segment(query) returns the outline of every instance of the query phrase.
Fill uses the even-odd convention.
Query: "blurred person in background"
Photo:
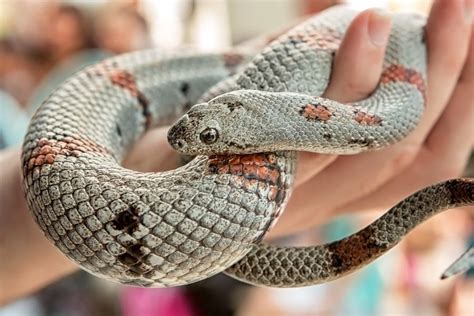
[[[20,145],[28,123],[28,117],[47,97],[52,91],[74,73],[86,66],[100,61],[113,54],[144,48],[150,43],[146,41],[148,29],[147,23],[134,7],[115,5],[105,7],[103,12],[97,15],[86,9],[54,1],[45,1],[40,5],[32,3],[33,8],[38,9],[37,15],[19,1],[19,11],[32,18],[14,25],[8,37],[0,38],[0,87],[7,91],[0,93],[0,149]],[[73,308],[81,315],[103,315],[115,310],[110,299],[103,299],[103,291],[91,297],[96,288],[94,279],[88,277],[84,278],[85,274],[79,274],[58,283],[54,286],[40,292],[36,299],[42,303],[33,307],[38,315],[58,313]],[[112,46],[108,43],[101,43],[102,38],[96,40],[94,34],[101,34],[105,36],[114,36],[113,30],[117,25],[110,25],[110,21],[117,22],[123,18],[128,34]],[[97,24],[94,20],[104,18],[104,22]],[[13,192],[19,199],[22,192]],[[1,310],[0,314],[6,313],[8,310]],[[103,33],[102,27],[108,28]],[[31,299],[25,302],[36,302]],[[0,293],[4,290],[0,285]]]
[[[48,5],[50,21],[38,20],[38,27],[44,27],[45,31],[44,42],[42,46],[51,62],[51,66],[36,88],[32,92],[28,100],[27,109],[32,114],[52,91],[71,75],[86,66],[100,61],[110,55],[98,49],[93,38],[92,18],[87,11],[81,10],[74,6],[65,4]]]
[[[51,30],[48,40],[50,53],[56,61],[55,66],[40,84],[31,97],[28,107],[31,113],[37,108],[55,88],[74,73],[87,66],[98,62],[113,55],[150,47],[148,26],[146,21],[135,7],[126,5],[116,5],[106,6],[97,14],[91,14],[70,5],[60,5],[55,11],[54,19],[50,26]]]
[[[2,239],[0,236],[0,242],[11,242],[6,247],[12,246],[16,251],[7,263],[11,265],[10,270],[6,269],[0,269],[1,272],[16,271],[20,269],[24,270],[23,274],[17,275],[15,286],[10,288],[13,292],[7,294],[19,297],[21,294],[44,285],[77,269],[52,247],[44,238],[32,222],[28,215],[18,187],[10,188],[0,187],[0,194],[2,203],[11,201],[16,198],[21,199],[12,204],[5,204],[12,206],[10,210],[22,210],[13,214],[0,214],[2,218],[0,221],[5,225],[12,224],[11,227],[0,227],[0,234],[3,232],[7,238]],[[437,107],[443,109],[447,106],[446,110],[441,117],[440,122],[445,122],[451,118],[456,117],[456,129],[448,134],[443,134],[443,139],[447,139],[452,142],[458,142],[459,135],[465,135],[465,124],[459,123],[459,117],[453,109],[460,109],[452,104],[460,104],[463,99],[466,104],[469,104],[469,96],[459,97],[459,93],[455,93],[459,98],[450,101],[446,95],[450,95],[449,91],[466,91],[461,88],[461,82],[456,86],[457,79],[461,71],[460,67],[442,68],[446,63],[446,58],[456,62],[455,65],[463,64],[464,60],[462,55],[467,50],[462,48],[465,41],[461,36],[468,37],[465,31],[460,31],[460,27],[452,23],[454,19],[458,24],[461,19],[459,12],[456,11],[456,2],[440,1],[441,5],[438,5],[433,12],[431,27],[428,27],[430,48],[430,58],[437,60],[436,64],[430,65],[431,75],[430,80],[430,84],[437,84],[440,92],[432,94],[431,103],[426,108],[431,108],[436,107],[435,100],[441,100],[442,106]],[[368,61],[363,58],[357,59],[356,56],[367,56],[356,52],[366,52],[366,49],[371,48],[370,44],[364,36],[367,25],[360,22],[357,29],[362,30],[359,33],[355,31],[351,34],[352,40],[348,42],[346,50],[351,52],[359,65],[367,66],[363,69],[371,69],[370,66],[363,63]],[[133,156],[142,156],[140,153],[151,148],[168,148],[164,140],[165,130],[151,131],[138,145],[142,150],[134,150],[131,154],[126,165],[131,168],[138,169],[137,164],[131,163]],[[362,89],[364,95],[370,93],[370,88],[365,86],[357,91],[348,91],[343,87],[346,85],[351,86],[354,82],[346,81],[351,78],[359,79],[358,83],[371,82],[366,77],[362,76],[353,68],[346,64],[346,70],[344,74],[347,78],[340,78],[339,89],[343,91],[339,97],[346,95],[347,98],[354,97],[354,92],[360,98]],[[291,231],[303,229],[298,223],[293,222],[286,217],[277,227],[278,231],[272,233],[275,235],[289,234]],[[430,173],[430,176],[424,175],[419,175],[419,179],[424,179],[429,182],[433,181],[431,177],[435,172],[440,178],[442,170],[435,168],[431,165],[426,163],[421,165],[418,171],[424,170]],[[17,169],[12,170],[2,169],[0,176],[8,183],[12,183],[16,185],[19,183]],[[0,160],[3,165],[7,165],[7,160],[18,164],[18,152],[16,153],[0,153]],[[442,32],[443,29],[457,30],[456,40],[458,45],[446,46],[445,42],[449,42],[447,36],[451,37],[455,35]],[[162,162],[154,161],[147,161],[144,165],[148,166],[148,170],[160,170],[163,166]],[[453,157],[447,158],[441,156],[432,160],[434,161],[440,161],[440,159],[452,165],[459,164],[459,158]],[[126,45],[116,44],[117,41],[111,41],[115,44],[107,44],[107,49],[113,52],[121,51]],[[432,124],[433,132],[436,135],[436,131],[443,130],[443,124],[438,124],[433,127],[434,123]],[[391,195],[397,189],[389,189],[387,193],[378,195],[384,198]],[[472,70],[472,60],[466,64],[463,73],[468,73],[467,69]],[[396,159],[395,156],[385,153],[384,160],[389,161]],[[408,179],[397,179],[398,182],[409,187]],[[292,217],[298,214],[292,211],[298,208],[293,205],[293,208],[289,208],[286,213],[290,212]],[[21,258],[25,254],[17,249],[27,251],[27,260],[16,260]],[[462,77],[467,77],[462,82],[472,82],[472,78],[464,74]],[[326,219],[330,216],[327,213],[322,213],[317,217]],[[15,233],[21,232],[21,236],[17,236],[17,240],[7,239],[15,236]],[[48,257],[47,266],[43,266],[42,263],[45,257]],[[206,303],[202,301],[198,303],[198,308],[202,308]],[[105,49],[106,46],[100,46],[98,36],[96,39],[96,45]],[[207,304],[215,305],[215,302],[209,302],[209,298],[207,298]],[[453,48],[456,47],[457,53],[445,47]],[[35,267],[23,265],[30,264],[34,261]],[[446,76],[446,72],[455,72],[450,76]],[[445,57],[440,56],[441,46]],[[57,57],[56,60],[68,60],[65,58]],[[63,47],[73,47],[74,45],[68,44]],[[440,68],[445,70],[442,77]],[[467,116],[472,112],[462,112]],[[364,207],[364,199],[359,203]],[[307,188],[315,187],[308,183]],[[331,210],[331,205],[324,205],[326,207]],[[63,56],[67,55],[60,54],[54,55],[52,56]],[[435,142],[430,138],[430,145]],[[72,25],[75,23],[68,23],[64,25]],[[357,40],[362,45],[356,45]],[[315,166],[316,165],[317,160],[312,162]],[[7,285],[10,279],[5,279]],[[337,180],[337,173],[333,178]],[[361,187],[354,184],[354,188]],[[384,187],[381,185],[380,189],[383,191]],[[357,207],[351,207],[351,209],[357,209]],[[311,218],[315,217],[313,212]],[[424,146],[424,143],[417,146]],[[348,200],[344,202],[352,203]],[[294,217],[298,220],[298,215]],[[1,250],[4,245],[0,245]],[[68,51],[64,48],[63,52]],[[70,57],[75,54],[69,54]],[[0,213],[4,212],[3,208]],[[449,88],[441,88],[449,86]],[[150,159],[152,157],[144,157]],[[301,215],[299,219],[301,223]]]
[[[36,93],[40,97],[44,97],[61,82],[66,78],[63,77],[54,82],[44,83],[52,77],[51,72],[55,72],[58,68],[69,69],[73,72],[77,70],[89,60],[91,64],[99,59],[94,56],[77,56],[80,52],[94,48],[91,32],[89,28],[90,23],[85,13],[73,6],[50,2],[46,2],[42,6],[34,5],[40,9],[41,14],[35,15],[30,12],[31,18],[13,26],[11,34],[8,38],[0,39],[0,86],[10,93],[22,106],[28,109]],[[44,92],[38,92],[39,85],[43,89],[48,86]]]
[[[92,21],[89,16],[85,11],[81,10],[74,6],[65,4],[61,4],[51,9],[51,20],[46,24],[47,30],[45,40],[49,57],[57,64],[69,59],[81,51],[91,49],[95,47],[91,27]]]
[[[150,37],[148,24],[144,17],[132,6],[117,6],[109,9],[105,8],[98,15],[95,20],[94,33],[94,38],[96,43],[99,48],[113,54],[120,54],[132,51],[145,49],[151,47]]]
[[[19,145],[22,141],[29,121],[25,112],[20,107],[13,97],[0,90],[0,150],[12,146]]]
[[[51,66],[51,63],[44,52],[30,45],[15,37],[0,38],[0,88],[12,96],[21,107],[25,108],[30,95],[47,72]]]

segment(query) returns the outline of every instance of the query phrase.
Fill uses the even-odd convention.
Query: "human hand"
[[[422,121],[415,131],[399,143],[384,150],[352,156],[342,156],[301,153],[296,178],[294,192],[281,219],[269,235],[274,236],[287,234],[308,228],[326,221],[334,215],[352,211],[387,209],[413,192],[423,187],[442,180],[460,175],[474,142],[474,109],[472,89],[474,78],[473,69],[474,41],[470,39],[473,27],[467,12],[473,12],[473,0],[441,0],[434,3],[426,28],[428,53],[428,83],[426,108]],[[362,13],[353,21],[337,54],[330,84],[324,96],[342,102],[352,102],[367,97],[377,85],[381,73],[386,41],[391,24],[389,17],[379,11],[369,10]],[[178,158],[166,141],[166,127],[149,131],[137,144],[124,162],[124,166],[140,171],[161,171],[178,167]],[[152,156],[142,154],[152,148],[160,148],[160,152]]]
[[[68,259],[45,238],[44,234],[34,221],[28,210],[21,185],[20,148],[0,151],[0,203],[0,306],[34,291],[78,269],[78,267]]]
[[[167,140],[167,133],[170,126],[164,126],[147,131],[143,136],[133,147],[131,151],[127,155],[122,163],[124,167],[137,171],[146,172],[156,172],[169,170],[177,168],[180,164],[179,155],[169,144]],[[149,154],[151,150],[154,154]]]
[[[474,142],[474,45],[472,19],[474,9],[473,0],[439,0],[434,3],[426,27],[426,34],[428,54],[428,83],[426,108],[420,125],[403,141],[384,150],[352,156],[333,156],[302,153],[295,183],[295,189],[284,214],[269,236],[283,235],[314,226],[328,220],[332,216],[346,212],[389,208],[413,192],[423,187],[461,174]],[[385,17],[375,17],[379,22],[374,22],[374,11],[370,10],[361,14],[354,20],[336,57],[332,79],[325,96],[343,102],[359,100],[368,96],[376,86],[381,72],[381,64],[385,44],[378,46],[371,42],[369,34],[377,28],[382,41],[390,23]]]
[[[472,22],[465,19],[465,12],[473,13],[473,0],[438,0],[434,5],[427,25],[428,65],[428,83],[426,112],[420,125],[408,138],[396,145],[382,151],[343,157],[302,153],[293,196],[281,220],[272,232],[273,236],[286,234],[316,225],[333,215],[348,211],[387,208],[417,189],[441,180],[459,175],[474,142],[474,100],[472,87],[474,82],[474,41],[472,37]],[[28,214],[24,200],[21,194],[19,156],[19,149],[0,156],[1,165],[11,166],[0,171],[1,178],[6,182],[15,184],[0,190],[2,205],[0,235],[0,253],[9,255],[9,260],[2,261],[0,278],[3,285],[11,290],[7,296],[0,296],[0,305],[19,294],[28,292],[77,269],[45,239]],[[375,17],[372,10],[361,14],[353,23],[337,56],[331,83],[325,96],[342,102],[353,101],[366,97],[375,87],[379,79],[384,49],[384,37],[391,23],[383,17]],[[177,156],[166,142],[166,128],[149,131],[138,143],[124,162],[125,167],[142,171],[158,171],[178,166]],[[33,264],[20,275],[13,273],[22,264],[43,260],[48,257],[48,265]],[[373,26],[380,31],[376,45],[369,37],[369,30],[374,31]],[[153,147],[161,149],[159,153],[153,156],[146,154]],[[14,238],[15,232],[22,231],[21,238]],[[16,161],[16,165],[11,165],[10,161]]]

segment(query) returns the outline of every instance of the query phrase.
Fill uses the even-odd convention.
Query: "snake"
[[[168,287],[189,284],[223,272],[239,280],[256,285],[279,287],[298,287],[331,281],[363,267],[396,245],[409,231],[435,214],[448,209],[474,204],[474,180],[470,178],[453,179],[424,188],[402,201],[364,229],[338,241],[310,247],[284,247],[262,243],[264,236],[272,228],[283,211],[291,194],[298,151],[339,154],[352,154],[384,148],[402,140],[416,127],[423,113],[426,96],[426,53],[423,16],[396,13],[386,51],[381,78],[375,91],[366,99],[344,105],[321,97],[330,79],[333,60],[348,26],[357,13],[343,5],[329,9],[282,33],[267,39],[262,47],[252,50],[242,46],[214,53],[205,53],[188,49],[166,53],[156,49],[134,52],[110,58],[81,70],[63,83],[46,99],[33,116],[23,143],[22,158],[23,186],[30,213],[47,238],[63,253],[87,272],[107,280],[144,287]],[[180,153],[194,157],[190,162],[176,169],[163,172],[139,172],[122,167],[123,159],[147,130],[174,122],[168,133],[169,143]],[[471,248],[445,272],[446,277],[465,270],[474,264],[474,255]]]

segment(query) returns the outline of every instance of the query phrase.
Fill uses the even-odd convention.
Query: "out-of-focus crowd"
[[[83,66],[97,61],[108,55],[122,53],[145,48],[150,46],[149,33],[147,21],[137,10],[136,6],[131,3],[124,5],[115,5],[111,4],[98,10],[91,11],[68,4],[54,1],[11,1],[8,6],[4,4],[4,10],[9,10],[10,20],[6,18],[0,30],[0,89],[9,94],[22,108],[30,110],[38,106],[46,93],[65,77]]]
[[[46,288],[35,295],[0,310],[1,315],[197,315],[196,309],[203,315],[341,315],[457,315],[455,309],[456,300],[474,298],[474,288],[460,291],[455,281],[433,282],[432,274],[440,271],[466,247],[458,232],[467,231],[465,217],[449,215],[450,226],[444,225],[445,215],[440,216],[412,234],[400,247],[366,269],[340,281],[326,285],[294,290],[273,290],[247,287],[222,275],[181,289],[140,289],[120,286],[96,279],[84,273],[78,273]],[[0,3],[0,42],[0,149],[20,144],[30,115],[55,88],[75,71],[112,55],[151,47],[150,23],[139,10],[138,1],[105,1],[102,6],[74,5],[58,1],[9,1],[7,5]],[[339,219],[323,228],[281,242],[286,243],[315,244],[342,237],[368,223],[374,217],[366,215]],[[313,12],[337,1],[312,1],[307,12]],[[192,10],[197,1],[185,1]],[[425,271],[430,265],[434,271]]]

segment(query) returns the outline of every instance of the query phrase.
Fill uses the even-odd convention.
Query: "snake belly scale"
[[[474,203],[473,182],[468,179],[458,179],[432,186],[416,193],[400,203],[369,227],[341,241],[309,248],[286,248],[262,245],[260,241],[281,213],[290,195],[296,161],[295,150],[345,154],[383,148],[403,138],[415,127],[423,111],[426,74],[422,26],[424,22],[421,18],[406,15],[396,16],[380,83],[373,95],[366,100],[348,105],[320,98],[329,81],[332,59],[347,26],[356,13],[338,6],[315,17],[282,35],[257,54],[248,54],[238,50],[220,54],[138,52],[113,58],[79,72],[63,84],[46,100],[33,117],[23,145],[23,181],[27,202],[32,215],[47,237],[68,257],[92,274],[122,283],[144,286],[175,286],[197,281],[223,271],[243,281],[270,286],[303,286],[331,280],[363,266],[392,247],[412,228],[441,210]],[[200,105],[195,106],[171,128],[169,135],[170,143],[181,152],[200,155],[183,167],[163,173],[142,173],[123,168],[120,164],[127,152],[147,129],[173,120],[199,101]],[[464,256],[450,271],[471,265],[473,260]]]

